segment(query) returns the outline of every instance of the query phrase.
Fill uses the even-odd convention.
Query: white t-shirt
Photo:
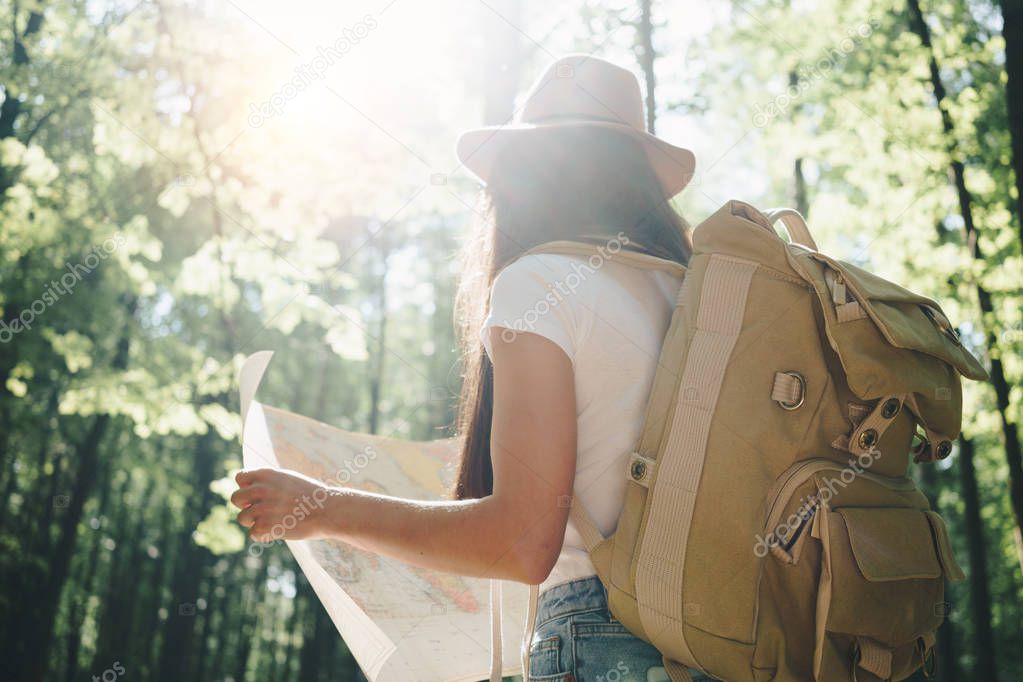
[[[563,349],[573,363],[577,406],[577,459],[574,493],[605,536],[614,530],[624,501],[627,462],[641,435],[643,418],[661,347],[681,281],[667,272],[578,256],[555,254],[531,254],[518,259],[500,272],[493,283],[489,313],[479,332],[487,353],[491,354],[489,328],[496,327],[534,333],[549,339]],[[570,519],[559,559],[540,589],[596,574],[579,534]]]

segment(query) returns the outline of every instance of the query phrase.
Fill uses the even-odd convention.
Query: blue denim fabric
[[[536,624],[530,650],[530,682],[665,682],[669,679],[663,666],[661,654],[651,645],[633,635],[611,615],[607,605],[606,591],[597,577],[593,576],[553,587],[540,594],[537,609]],[[696,670],[689,670],[695,682],[712,680]]]

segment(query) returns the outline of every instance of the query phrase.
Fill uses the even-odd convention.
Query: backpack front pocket
[[[798,462],[780,476],[768,497],[766,522],[755,553],[767,559],[761,584],[756,665],[777,669],[777,679],[872,682],[904,678],[924,664],[934,643],[934,633],[946,615],[944,580],[961,580],[964,574],[955,562],[945,525],[909,478],[883,476],[850,462],[845,466],[833,460],[815,459]]]
[[[952,556],[945,527],[938,515],[922,507],[896,507],[824,506],[814,518],[812,535],[821,542],[822,550],[817,602],[814,672],[816,680],[846,679],[851,667],[859,680],[903,678],[924,663],[934,640],[933,634],[945,617],[944,579],[962,579],[962,573]],[[903,498],[897,496],[891,501],[897,503]]]

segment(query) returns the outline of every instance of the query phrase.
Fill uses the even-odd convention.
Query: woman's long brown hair
[[[493,484],[490,443],[493,402],[493,368],[478,336],[488,310],[491,284],[499,271],[531,248],[548,241],[579,239],[584,235],[606,235],[609,239],[622,231],[633,245],[639,245],[651,253],[687,265],[692,248],[689,227],[669,202],[640,145],[631,137],[601,128],[590,128],[535,131],[527,144],[507,144],[497,160],[487,187],[480,192],[477,226],[463,251],[463,273],[456,301],[456,319],[463,356],[463,379],[457,426],[462,442],[461,459],[453,492],[455,499],[479,498],[492,494]]]

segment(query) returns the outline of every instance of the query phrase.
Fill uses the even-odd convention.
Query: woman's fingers
[[[257,523],[257,513],[259,512],[258,505],[244,507],[238,515],[237,520],[240,525],[251,528]]]
[[[235,477],[236,482],[239,486],[244,487],[251,485],[266,478],[268,473],[277,471],[276,469],[268,468],[258,468],[256,469],[242,470],[237,473]]]
[[[255,542],[266,543],[282,537],[274,537],[273,527],[269,525],[265,518],[266,510],[261,509],[260,505],[256,504],[245,508],[239,514],[237,519],[239,524],[249,529],[248,532],[250,539]]]
[[[262,495],[265,491],[263,486],[259,484],[255,484],[242,487],[233,493],[230,499],[231,503],[240,509],[247,507],[261,499]]]
[[[230,502],[241,510],[237,518],[240,525],[249,529],[249,535],[255,542],[266,542],[291,537],[296,539],[309,537],[316,532],[313,522],[314,512],[322,508],[330,491],[316,480],[292,471],[268,468],[240,471],[235,478],[240,487],[230,497]]]

